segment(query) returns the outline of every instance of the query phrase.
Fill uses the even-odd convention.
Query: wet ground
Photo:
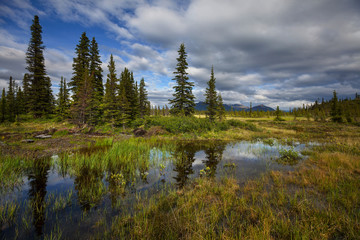
[[[99,224],[109,224],[105,222],[99,223],[100,216],[104,216],[110,223],[113,216],[130,213],[139,207],[135,204],[139,198],[146,199],[161,191],[165,192],[175,188],[180,189],[194,179],[200,177],[210,177],[219,178],[233,175],[240,183],[257,177],[269,170],[292,170],[294,166],[278,164],[276,160],[280,157],[281,150],[291,150],[298,153],[300,161],[305,157],[299,153],[313,144],[292,143],[286,146],[274,140],[265,142],[259,141],[224,142],[220,141],[208,142],[204,141],[174,142],[170,146],[150,147],[139,155],[135,154],[130,157],[135,159],[142,158],[141,164],[133,167],[107,165],[106,167],[86,164],[74,167],[70,164],[71,158],[81,156],[84,161],[94,155],[100,157],[112,149],[112,146],[97,146],[60,154],[54,151],[51,157],[44,157],[36,160],[21,171],[22,183],[13,189],[2,190],[0,201],[0,208],[3,214],[8,214],[10,206],[15,207],[14,221],[1,221],[0,239],[19,237],[23,239],[36,239],[53,234],[68,238],[81,238],[85,239],[93,233]]]

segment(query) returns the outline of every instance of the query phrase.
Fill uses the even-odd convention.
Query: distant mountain
[[[249,107],[239,104],[224,104],[225,110],[228,111],[234,110],[235,111],[249,111],[250,109]],[[262,104],[252,108],[252,111],[276,111],[272,108]],[[204,102],[200,102],[196,103],[195,109],[199,111],[203,111],[207,110],[207,104]]]
[[[264,105],[262,104],[257,106],[256,106],[252,108],[252,111],[266,111],[264,112],[269,111],[274,111],[276,110],[272,108]]]

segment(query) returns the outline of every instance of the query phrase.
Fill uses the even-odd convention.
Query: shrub
[[[288,150],[284,149],[281,149],[279,152],[280,156],[277,160],[278,163],[286,165],[293,165],[297,164],[300,158],[299,153],[295,151],[293,147]]]

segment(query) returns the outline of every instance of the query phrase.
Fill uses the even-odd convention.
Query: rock
[[[3,142],[0,141],[0,146],[7,146],[7,144]]]
[[[133,131],[133,132],[136,137],[144,136],[147,132],[142,128],[138,128]]]
[[[35,141],[32,139],[25,139],[20,142],[28,143],[32,143]]]
[[[50,138],[53,136],[51,135],[42,134],[40,135],[35,136],[35,138],[44,139]]]

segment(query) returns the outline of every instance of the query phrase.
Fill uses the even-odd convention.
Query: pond
[[[304,157],[299,153],[313,144],[290,143],[290,145],[280,143],[275,140],[249,142],[245,141],[237,142],[209,141],[169,141],[165,142],[149,139],[136,138],[104,145],[96,145],[76,151],[53,156],[49,158],[23,161],[10,176],[20,179],[13,187],[1,187],[0,208],[0,238],[12,238],[31,239],[48,238],[55,235],[67,238],[87,239],[95,234],[98,226],[111,224],[112,218],[118,215],[130,215],[139,208],[138,203],[140,199],[149,199],[160,192],[165,193],[171,189],[182,188],[193,179],[200,177],[220,178],[233,175],[240,183],[257,177],[269,170],[291,170],[294,166],[279,164],[277,160],[283,151],[289,151],[297,153],[300,161]]]

